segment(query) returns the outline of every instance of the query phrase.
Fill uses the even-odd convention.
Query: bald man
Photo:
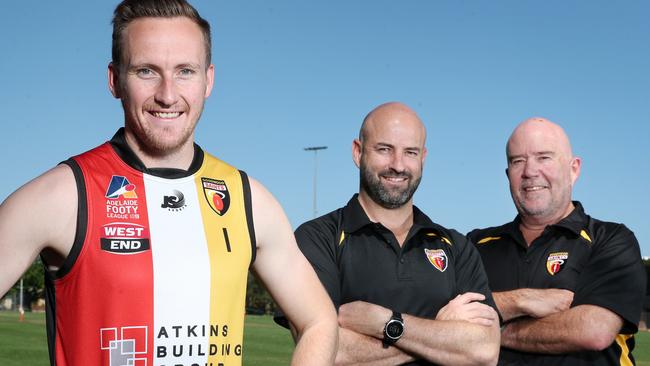
[[[339,346],[336,358],[336,364],[408,365],[427,365],[492,364],[496,363],[499,346],[498,318],[479,256],[474,247],[459,233],[434,223],[413,204],[413,195],[419,184],[426,155],[424,126],[414,111],[401,103],[387,103],[376,108],[365,117],[359,136],[352,144],[352,157],[360,172],[360,189],[344,207],[304,224],[297,229],[296,236],[300,248],[313,266],[339,312]]]
[[[567,136],[560,126],[543,118],[531,118],[517,126],[507,142],[507,174],[512,198],[519,214],[513,221],[502,226],[473,231],[467,235],[476,244],[486,269],[497,306],[505,325],[502,329],[499,364],[552,365],[631,365],[635,362],[631,353],[642,308],[646,277],[637,240],[632,232],[622,224],[599,221],[588,216],[579,202],[571,200],[572,189],[580,173],[581,159],[574,156]]]

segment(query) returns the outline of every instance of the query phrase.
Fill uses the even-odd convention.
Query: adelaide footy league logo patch
[[[424,248],[424,250],[427,257],[430,263],[437,269],[441,272],[444,272],[447,268],[448,261],[447,256],[443,249],[438,249],[432,250]]]
[[[209,205],[217,215],[223,216],[228,210],[230,203],[230,196],[225,181],[221,180],[206,178],[201,177],[205,197]]]
[[[126,177],[113,175],[110,182],[106,192],[105,197],[111,199],[116,199],[121,197],[127,199],[134,199],[138,197],[135,191],[136,187],[128,181]]]
[[[566,262],[568,258],[568,252],[556,252],[554,253],[550,253],[547,261],[546,266],[547,270],[550,275],[554,275],[560,272]]]

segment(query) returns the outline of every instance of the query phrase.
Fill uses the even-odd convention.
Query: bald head
[[[568,137],[562,128],[558,124],[554,123],[547,119],[540,117],[532,117],[520,123],[515,129],[508,140],[506,148],[506,153],[509,160],[511,156],[511,146],[524,144],[529,145],[530,141],[536,140],[545,141],[552,146],[557,153],[560,153],[570,158],[573,156],[571,146]]]
[[[352,148],[354,162],[360,169],[360,199],[365,208],[374,205],[383,209],[398,209],[412,205],[412,197],[418,186],[422,175],[422,168],[426,154],[425,141],[425,128],[416,113],[406,105],[395,102],[390,102],[379,106],[370,112],[364,120],[360,131],[359,138],[354,140]]]
[[[574,158],[568,137],[560,126],[544,118],[534,117],[524,121],[516,127],[509,139],[506,148],[508,167],[507,171],[512,198],[525,224],[543,226],[557,223],[571,212],[573,208],[571,199],[572,189],[579,175],[581,162],[579,158]]]
[[[403,124],[414,130],[422,137],[421,144],[423,148],[426,137],[426,131],[424,126],[417,114],[409,107],[403,103],[395,102],[389,102],[380,105],[368,113],[364,119],[359,134],[359,140],[362,142],[367,139],[370,132],[387,124]]]

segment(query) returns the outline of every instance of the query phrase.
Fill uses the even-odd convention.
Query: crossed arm
[[[523,289],[492,293],[504,321],[512,320],[504,327],[501,336],[501,344],[505,347],[526,352],[555,354],[589,350],[601,350],[607,348],[613,341],[623,325],[623,319],[615,313],[602,307],[593,305],[581,305],[570,308],[573,298],[573,293],[567,290],[555,289]]]
[[[447,365],[485,365],[496,364],[499,346],[498,316],[490,306],[477,302],[484,299],[483,295],[475,293],[466,293],[455,298],[439,311],[435,319],[426,319],[404,314],[405,331],[399,341],[389,348],[382,348],[383,328],[393,311],[377,305],[360,301],[344,304],[339,309],[339,346],[335,363],[342,365],[394,365],[418,359],[425,359],[436,364]]]

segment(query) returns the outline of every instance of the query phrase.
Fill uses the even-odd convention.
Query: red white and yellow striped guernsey
[[[146,169],[127,146],[121,129],[111,141],[65,162],[75,171],[79,195],[79,213],[76,239],[69,257],[57,273],[47,275],[48,339],[52,365],[160,366],[191,365],[241,365],[247,272],[256,254],[248,179],[245,173],[204,152],[196,144],[194,161],[188,171],[169,169]]]

